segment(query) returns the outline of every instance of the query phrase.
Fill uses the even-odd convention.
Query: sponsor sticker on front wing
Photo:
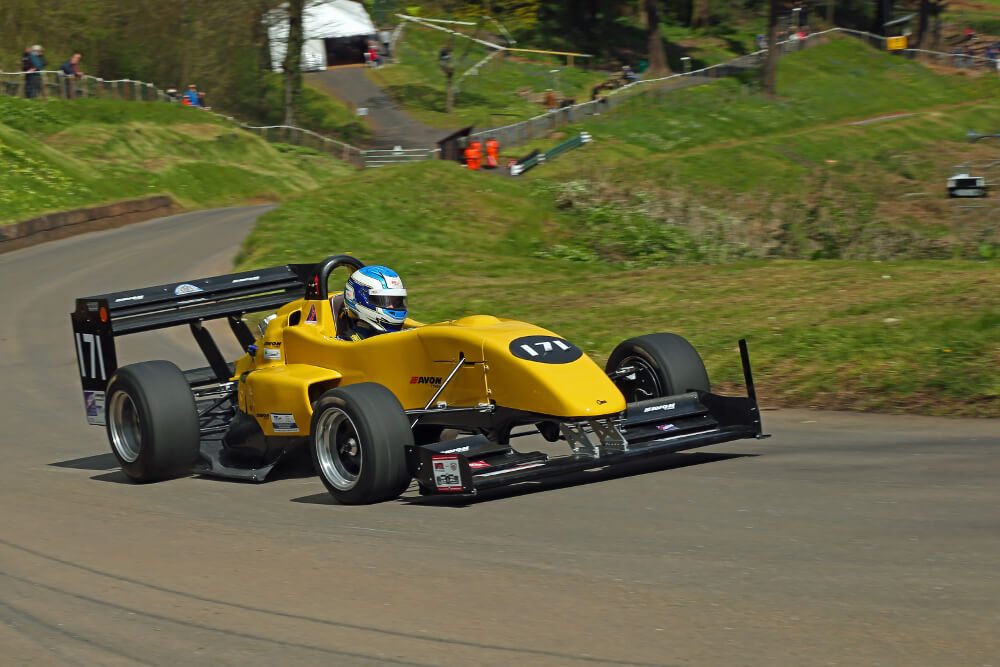
[[[460,492],[464,490],[461,479],[461,474],[459,461],[457,456],[436,456],[432,459],[434,483],[439,492]]]

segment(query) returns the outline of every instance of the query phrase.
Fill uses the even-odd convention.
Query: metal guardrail
[[[367,168],[375,168],[382,167],[387,165],[421,161],[434,158],[441,151],[437,149],[404,149],[397,147],[393,149],[362,150],[362,167]]]
[[[593,140],[591,135],[587,132],[582,132],[577,135],[558,144],[544,153],[536,152],[532,153],[530,157],[518,161],[510,166],[510,172],[511,176],[518,176],[540,164],[555,158],[564,153],[589,143]]]
[[[553,159],[563,153],[581,146],[592,141],[591,135],[586,132],[581,132],[580,134],[561,143],[544,153],[545,160]]]

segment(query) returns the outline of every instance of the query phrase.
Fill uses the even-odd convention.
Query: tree
[[[875,7],[876,11],[870,31],[875,34],[880,35],[886,35],[885,23],[889,22],[892,19],[894,0],[875,0]]]
[[[709,23],[710,9],[710,0],[692,0],[691,17],[691,27],[696,28],[706,27]]]
[[[940,16],[948,6],[948,2],[940,0],[919,0],[919,8],[917,33],[914,44],[910,44],[914,48],[924,48],[925,41],[929,33],[932,35],[932,48],[937,48],[937,43],[940,31]],[[930,29],[930,19],[934,18],[934,28]]]
[[[781,11],[781,0],[769,0],[769,9],[766,58],[762,71],[762,84],[764,92],[767,96],[772,97],[776,96],[776,82],[777,64],[779,57],[778,35],[779,29],[779,19]]]
[[[644,0],[644,6],[646,17],[647,45],[647,55],[649,63],[648,72],[653,76],[662,76],[670,72],[667,62],[662,36],[660,29],[659,0]]]
[[[453,110],[454,104],[454,71],[455,69],[453,57],[453,37],[449,37],[448,41],[441,49],[439,55],[439,66],[446,78],[446,96],[445,111],[450,114]]]
[[[284,124],[290,126],[294,125],[296,108],[298,107],[302,88],[301,58],[304,41],[303,26],[303,17],[308,0],[289,0],[286,6],[286,11],[288,22],[288,33],[285,56],[283,63],[283,92]]]

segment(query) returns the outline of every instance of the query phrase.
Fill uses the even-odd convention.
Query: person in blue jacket
[[[196,84],[189,84],[187,90],[184,94],[185,99],[188,106],[197,107],[202,107],[202,102]]]

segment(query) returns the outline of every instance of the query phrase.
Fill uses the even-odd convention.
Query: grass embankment
[[[35,101],[0,97],[0,223],[18,221],[44,213],[157,194],[169,194],[185,207],[221,206],[261,198],[273,200],[319,186],[350,168],[322,154],[296,147],[271,144],[199,110],[174,105],[103,100]]]
[[[471,174],[450,163],[431,162],[349,175],[337,189],[303,196],[264,216],[247,243],[241,265],[247,267],[315,260],[337,252],[351,251],[367,261],[390,264],[401,272],[410,290],[412,315],[427,322],[474,313],[487,313],[533,321],[569,337],[597,359],[605,357],[617,342],[632,335],[668,329],[689,337],[702,351],[715,384],[732,389],[741,379],[735,339],[745,335],[750,341],[759,389],[766,404],[945,414],[1000,415],[1000,272],[995,263],[950,260],[886,262],[824,261],[747,261],[713,266],[695,265],[636,269],[611,261],[584,262],[536,256],[549,245],[553,230],[571,229],[578,221],[572,210],[558,209],[550,191],[526,181]]]
[[[398,43],[396,56],[400,63],[368,71],[369,76],[389,93],[400,106],[420,120],[434,126],[452,128],[465,124],[474,124],[481,127],[501,125],[545,113],[544,94],[549,89],[556,91],[558,98],[571,97],[581,101],[589,99],[591,87],[609,77],[607,73],[565,66],[562,58],[514,54],[498,55],[480,69],[478,74],[465,77],[458,85],[453,114],[445,114],[445,78],[438,65],[438,54],[450,36],[444,33],[415,25],[407,25],[402,40]],[[456,79],[487,55],[491,49],[466,39],[455,38],[453,53]],[[559,70],[558,76],[552,73],[553,68]]]
[[[352,106],[306,83],[303,87],[299,108],[296,113],[295,121],[298,126],[353,145],[363,146],[372,138],[372,129],[365,119],[357,116],[356,111]],[[264,119],[254,125],[284,125],[284,94],[281,76],[272,74],[268,79],[265,107],[269,110]]]
[[[584,259],[605,254],[641,262],[722,260],[745,257],[880,259],[919,258],[988,258],[997,256],[1000,238],[994,210],[964,208],[946,197],[946,180],[964,162],[978,163],[969,170],[995,180],[995,143],[968,144],[966,130],[992,131],[1000,122],[1000,109],[993,100],[1000,89],[995,78],[968,79],[936,74],[913,62],[869,49],[846,37],[784,58],[779,68],[779,99],[771,102],[736,80],[723,80],[703,86],[633,100],[597,118],[560,132],[558,137],[584,128],[595,136],[595,142],[575,154],[550,162],[527,177],[551,184],[564,206],[576,209],[580,222],[561,236],[552,252]],[[634,231],[631,250],[607,248],[612,229],[624,227]]]

